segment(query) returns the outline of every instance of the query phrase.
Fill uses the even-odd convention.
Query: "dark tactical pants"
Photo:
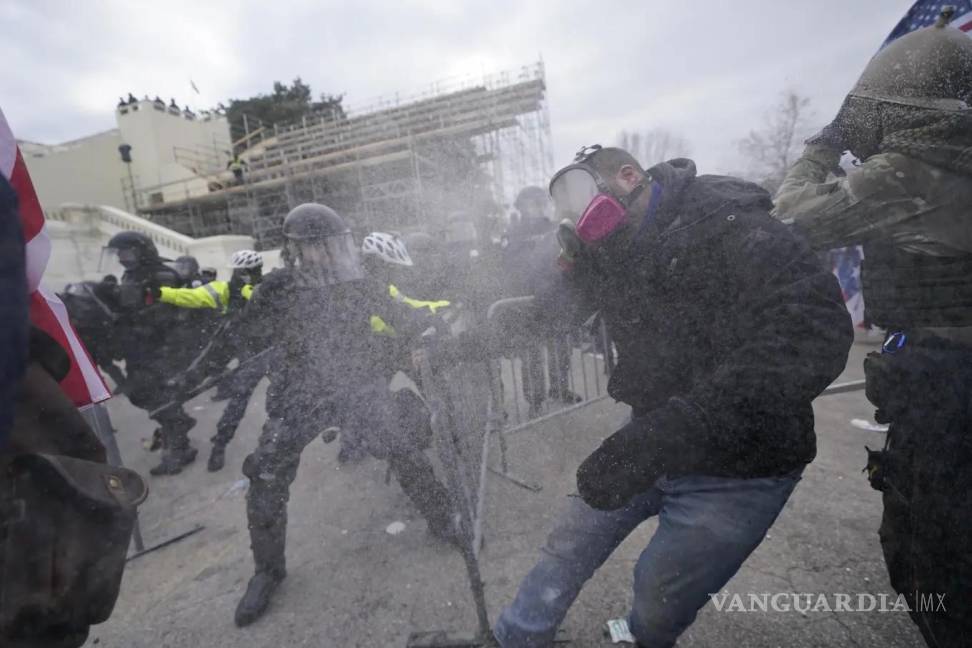
[[[868,398],[878,406],[877,419],[889,423],[888,444],[872,482],[883,494],[884,511],[879,533],[892,587],[907,598],[913,619],[928,645],[936,648],[967,646],[972,632],[972,497],[972,357],[971,351],[941,343],[931,348],[907,347],[894,354],[871,354],[865,363]]]
[[[223,412],[217,424],[217,433],[211,440],[214,445],[227,445],[233,438],[237,429],[245,414],[247,406],[252,395],[261,380],[267,373],[267,363],[265,359],[258,359],[253,362],[245,364],[228,380],[232,381],[227,387],[231,395]]]
[[[174,400],[177,396],[176,392],[165,385],[166,381],[172,375],[166,373],[161,366],[132,364],[127,366],[126,394],[133,405],[150,412]],[[182,451],[190,446],[188,434],[196,421],[186,413],[181,404],[161,411],[151,417],[161,427],[163,451]]]
[[[368,449],[376,458],[387,460],[402,489],[410,498],[428,523],[432,533],[442,533],[452,525],[448,493],[435,477],[430,460],[400,427],[395,406],[384,380],[359,387],[345,398],[335,398],[315,412],[300,418],[305,412],[292,412],[292,421],[270,415],[265,423],[256,450],[245,459],[242,472],[251,480],[247,498],[247,514],[256,571],[283,572],[285,563],[284,556],[289,488],[296,476],[302,450],[329,425],[355,429],[363,436]]]

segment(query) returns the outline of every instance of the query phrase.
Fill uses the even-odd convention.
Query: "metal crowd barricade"
[[[589,321],[583,329],[594,333],[562,333],[557,337],[540,338],[532,335],[519,316],[530,311],[534,297],[520,297],[497,301],[489,307],[484,325],[487,335],[478,339],[501,340],[485,354],[453,357],[447,362],[435,357],[434,345],[419,361],[422,391],[431,412],[434,443],[456,516],[456,528],[479,624],[475,635],[454,635],[443,632],[412,633],[407,646],[449,648],[493,645],[478,554],[483,544],[485,496],[488,476],[493,473],[529,490],[538,491],[540,487],[510,473],[507,465],[505,435],[536,422],[584,406],[605,396],[608,376],[613,365],[614,351],[603,325]],[[495,435],[499,443],[499,468],[490,466],[490,445]]]

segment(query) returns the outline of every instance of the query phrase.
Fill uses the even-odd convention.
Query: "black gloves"
[[[621,508],[635,495],[647,491],[665,471],[664,458],[653,453],[650,440],[653,431],[647,418],[632,421],[610,436],[582,463],[577,472],[577,484],[580,495],[589,506],[602,510],[615,510]]]
[[[705,471],[715,458],[705,439],[707,427],[697,407],[679,399],[670,399],[665,405],[633,420],[609,437],[582,463],[577,472],[577,484],[580,495],[589,506],[601,510],[615,510],[624,506],[633,497],[650,489],[661,476]]]

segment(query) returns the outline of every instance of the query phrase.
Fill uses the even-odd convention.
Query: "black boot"
[[[149,471],[154,476],[179,474],[184,467],[195,460],[198,451],[189,444],[188,431],[195,425],[195,420],[180,410],[171,414],[162,420],[162,458],[161,463]]]
[[[286,576],[286,572],[266,571],[258,571],[249,581],[246,592],[238,604],[235,613],[235,624],[239,627],[247,626],[261,617],[268,607],[273,592]]]
[[[226,446],[224,443],[214,442],[210,454],[207,465],[207,470],[210,472],[216,472],[222,469],[225,464],[225,452]]]
[[[249,625],[263,615],[267,608],[273,593],[286,576],[284,552],[285,546],[285,526],[276,525],[267,528],[251,527],[250,532],[256,572],[249,582],[245,593],[238,604],[235,614],[235,622],[238,627]]]
[[[161,462],[156,466],[150,469],[150,474],[154,476],[173,475],[180,473],[184,467],[192,463],[195,459],[197,455],[197,450],[190,446],[176,449],[163,449],[163,454]]]

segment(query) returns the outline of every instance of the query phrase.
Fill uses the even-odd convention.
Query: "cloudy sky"
[[[703,0],[579,1],[451,0],[339,1],[321,0],[225,1],[133,0],[0,0],[0,56],[7,72],[0,76],[0,104],[18,137],[52,144],[113,127],[116,98],[126,93],[157,95],[199,107],[270,90],[273,81],[301,76],[316,92],[345,93],[347,106],[364,106],[381,94],[420,92],[436,80],[515,68],[544,59],[556,165],[566,163],[581,143],[614,142],[620,130],[670,129],[687,138],[702,171],[723,172],[742,168],[735,143],[761,121],[785,88],[810,96],[817,124],[828,121],[864,65],[909,6],[912,0]],[[200,96],[190,91],[190,79],[200,88]]]

